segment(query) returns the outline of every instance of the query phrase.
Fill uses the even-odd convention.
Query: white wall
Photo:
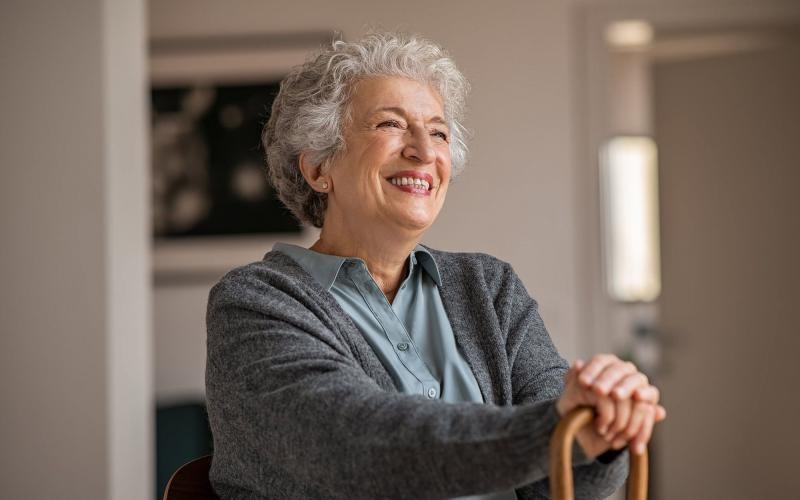
[[[340,30],[348,40],[360,36],[368,26],[411,31],[428,36],[447,48],[473,85],[468,124],[474,132],[468,168],[451,190],[443,214],[424,240],[433,246],[449,250],[488,252],[511,262],[541,307],[542,314],[554,340],[568,358],[577,354],[583,334],[578,330],[583,307],[579,296],[576,251],[580,244],[576,220],[573,122],[572,117],[572,12],[569,2],[425,2],[417,0],[399,3],[355,1],[258,2],[232,1],[159,0],[150,3],[150,37],[202,36],[248,33],[284,33],[299,30]],[[189,358],[180,347],[205,342],[204,317],[205,298],[212,281],[183,286],[165,286],[156,288],[156,389],[159,397],[171,399],[187,393],[202,393],[204,359]],[[258,259],[272,245],[265,242],[265,248],[253,251],[250,260]],[[181,358],[180,367],[169,362]]]
[[[136,0],[85,0],[66,3],[42,1],[4,2],[0,14],[0,104],[3,113],[0,131],[0,228],[2,232],[0,268],[0,377],[2,450],[0,454],[0,498],[51,499],[104,499],[143,498],[152,494],[152,402],[150,364],[149,251],[144,92],[144,3]]]

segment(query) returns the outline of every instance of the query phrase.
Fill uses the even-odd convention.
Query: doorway
[[[662,332],[661,366],[656,379],[669,415],[659,427],[652,448],[650,499],[696,498],[713,499],[786,498],[800,483],[792,468],[794,451],[800,443],[789,424],[799,408],[792,382],[800,379],[800,364],[793,359],[800,350],[800,329],[795,305],[800,303],[800,197],[800,4],[773,0],[755,3],[705,1],[684,5],[594,5],[580,9],[582,77],[578,90],[578,122],[583,124],[580,193],[584,243],[582,282],[587,307],[586,342],[595,351],[617,351],[631,339],[637,323],[648,322]],[[662,295],[654,303],[634,304],[615,302],[606,293],[602,267],[600,209],[597,153],[609,138],[623,133],[654,136],[659,148]],[[605,44],[605,28],[619,20],[642,20],[654,27],[654,40],[648,54],[625,57],[647,61],[626,76],[642,86],[626,87],[617,81],[620,57]],[[629,109],[641,109],[641,115],[630,116]]]
[[[657,60],[652,67],[655,131],[660,153],[660,184],[663,288],[659,304],[660,326],[667,341],[664,353],[665,368],[660,383],[670,415],[661,428],[659,456],[661,498],[722,499],[783,498],[800,486],[794,463],[800,439],[793,427],[800,407],[795,383],[800,380],[800,265],[800,37],[784,36],[778,27],[760,34],[762,39],[772,37],[772,44],[740,44],[738,50]]]

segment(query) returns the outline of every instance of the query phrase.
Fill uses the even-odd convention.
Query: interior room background
[[[229,268],[260,258],[278,240],[310,245],[315,232],[284,225],[239,228],[245,234],[221,234],[209,201],[229,197],[229,221],[243,202],[269,205],[268,188],[255,182],[257,152],[228,160],[223,183],[202,173],[169,170],[176,148],[209,160],[214,154],[195,142],[210,117],[231,130],[256,126],[241,89],[267,95],[287,68],[302,61],[316,44],[333,35],[352,40],[371,28],[408,30],[432,38],[448,49],[473,85],[467,123],[473,134],[468,168],[450,190],[446,207],[424,242],[440,249],[487,252],[512,263],[539,305],[552,339],[568,359],[604,350],[629,356],[642,326],[658,335],[656,377],[670,414],[653,443],[653,498],[778,498],[800,486],[790,466],[798,441],[788,431],[797,406],[790,381],[796,380],[798,274],[797,152],[799,3],[791,1],[664,1],[408,2],[389,4],[358,1],[257,2],[80,0],[69,5],[42,1],[3,3],[0,21],[2,84],[2,271],[0,388],[7,404],[0,420],[3,438],[0,498],[152,498],[157,487],[155,406],[185,412],[160,425],[161,437],[192,434],[190,447],[203,440],[202,416],[192,404],[202,402],[205,355],[205,303],[210,286]],[[662,290],[655,302],[616,302],[606,291],[599,151],[609,138],[624,135],[652,136],[658,146]],[[633,51],[608,44],[606,30],[614,21],[647,20],[654,29],[652,41]],[[205,124],[185,128],[187,116]],[[157,110],[168,115],[156,126]]]

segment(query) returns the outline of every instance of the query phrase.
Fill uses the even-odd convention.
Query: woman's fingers
[[[659,422],[665,419],[666,417],[666,409],[662,406],[660,405],[656,405],[655,410],[655,422]]]
[[[580,359],[576,359],[573,363],[566,375],[565,380],[565,385],[569,385],[571,383],[576,383],[578,382],[577,378],[580,373],[582,368],[584,367],[584,362]]]
[[[646,396],[652,397],[652,394],[646,394],[645,389],[650,387],[648,377],[641,372],[635,371],[635,367],[633,372],[626,375],[618,381],[613,388],[611,393],[615,398],[620,399],[629,398],[636,391],[637,393],[641,392]],[[657,403],[657,399],[654,401],[648,401],[654,404]]]
[[[610,444],[612,449],[621,449],[627,444],[633,453],[640,454],[644,452],[653,434],[654,424],[658,421],[659,413],[663,416],[665,411],[662,406],[639,402],[635,404],[626,428],[616,434],[610,433]]]
[[[615,401],[615,420],[609,429],[607,434],[612,442],[619,437],[623,437],[631,424],[631,420],[634,415],[634,406],[631,400]]]
[[[639,371],[632,362],[624,362],[612,355],[597,355],[586,366],[577,368],[580,373],[578,380],[585,387],[590,388],[600,395],[610,395],[619,400],[633,397],[637,400],[657,404],[660,397],[660,391],[649,383],[647,376]]]
[[[637,403],[633,404],[628,402],[631,406],[630,413],[630,417],[623,428],[615,428],[615,432],[610,433],[610,437],[611,447],[615,449],[619,449],[630,443],[634,437],[638,435],[643,424],[650,414],[648,407],[653,407],[646,403]]]
[[[636,454],[643,454],[652,436],[654,424],[657,420],[658,407],[663,410],[663,407],[658,406],[646,405],[646,413],[643,419],[640,427],[637,433],[633,439],[630,446],[631,450]]]
[[[595,404],[596,417],[595,422],[597,433],[604,437],[607,434],[611,425],[615,421],[616,415],[616,405],[612,399],[605,397],[599,397]]]
[[[653,404],[657,404],[660,399],[660,391],[657,387],[648,384],[644,386],[636,388],[633,392],[633,397],[638,401],[647,402]]]
[[[576,405],[593,405],[596,411],[595,430],[601,439],[617,450],[629,444],[633,453],[643,453],[652,435],[654,424],[666,418],[666,410],[659,404],[660,392],[655,386],[650,385],[648,378],[631,363],[622,361],[614,355],[603,354],[595,356],[587,362],[577,360],[571,367],[567,375],[565,394],[572,394],[568,399]]]
[[[577,380],[584,363],[580,360],[576,360],[567,372],[564,381],[564,390],[556,404],[556,408],[558,412],[562,416],[576,407],[583,405],[593,405],[594,401],[591,392],[581,386]]]
[[[619,360],[617,357],[609,354],[600,354],[593,357],[581,370],[579,378],[580,383],[585,387],[591,387],[598,375],[610,364]]]
[[[577,376],[577,371],[574,365],[569,368],[564,378],[564,384],[565,388],[570,386],[570,385],[574,383]]]

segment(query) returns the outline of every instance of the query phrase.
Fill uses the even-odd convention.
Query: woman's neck
[[[312,250],[325,254],[359,258],[364,260],[370,273],[387,298],[391,303],[407,272],[408,260],[409,255],[418,243],[418,238],[409,238],[389,237],[379,231],[355,231],[344,226],[340,226],[327,219],[318,240],[311,246]]]

